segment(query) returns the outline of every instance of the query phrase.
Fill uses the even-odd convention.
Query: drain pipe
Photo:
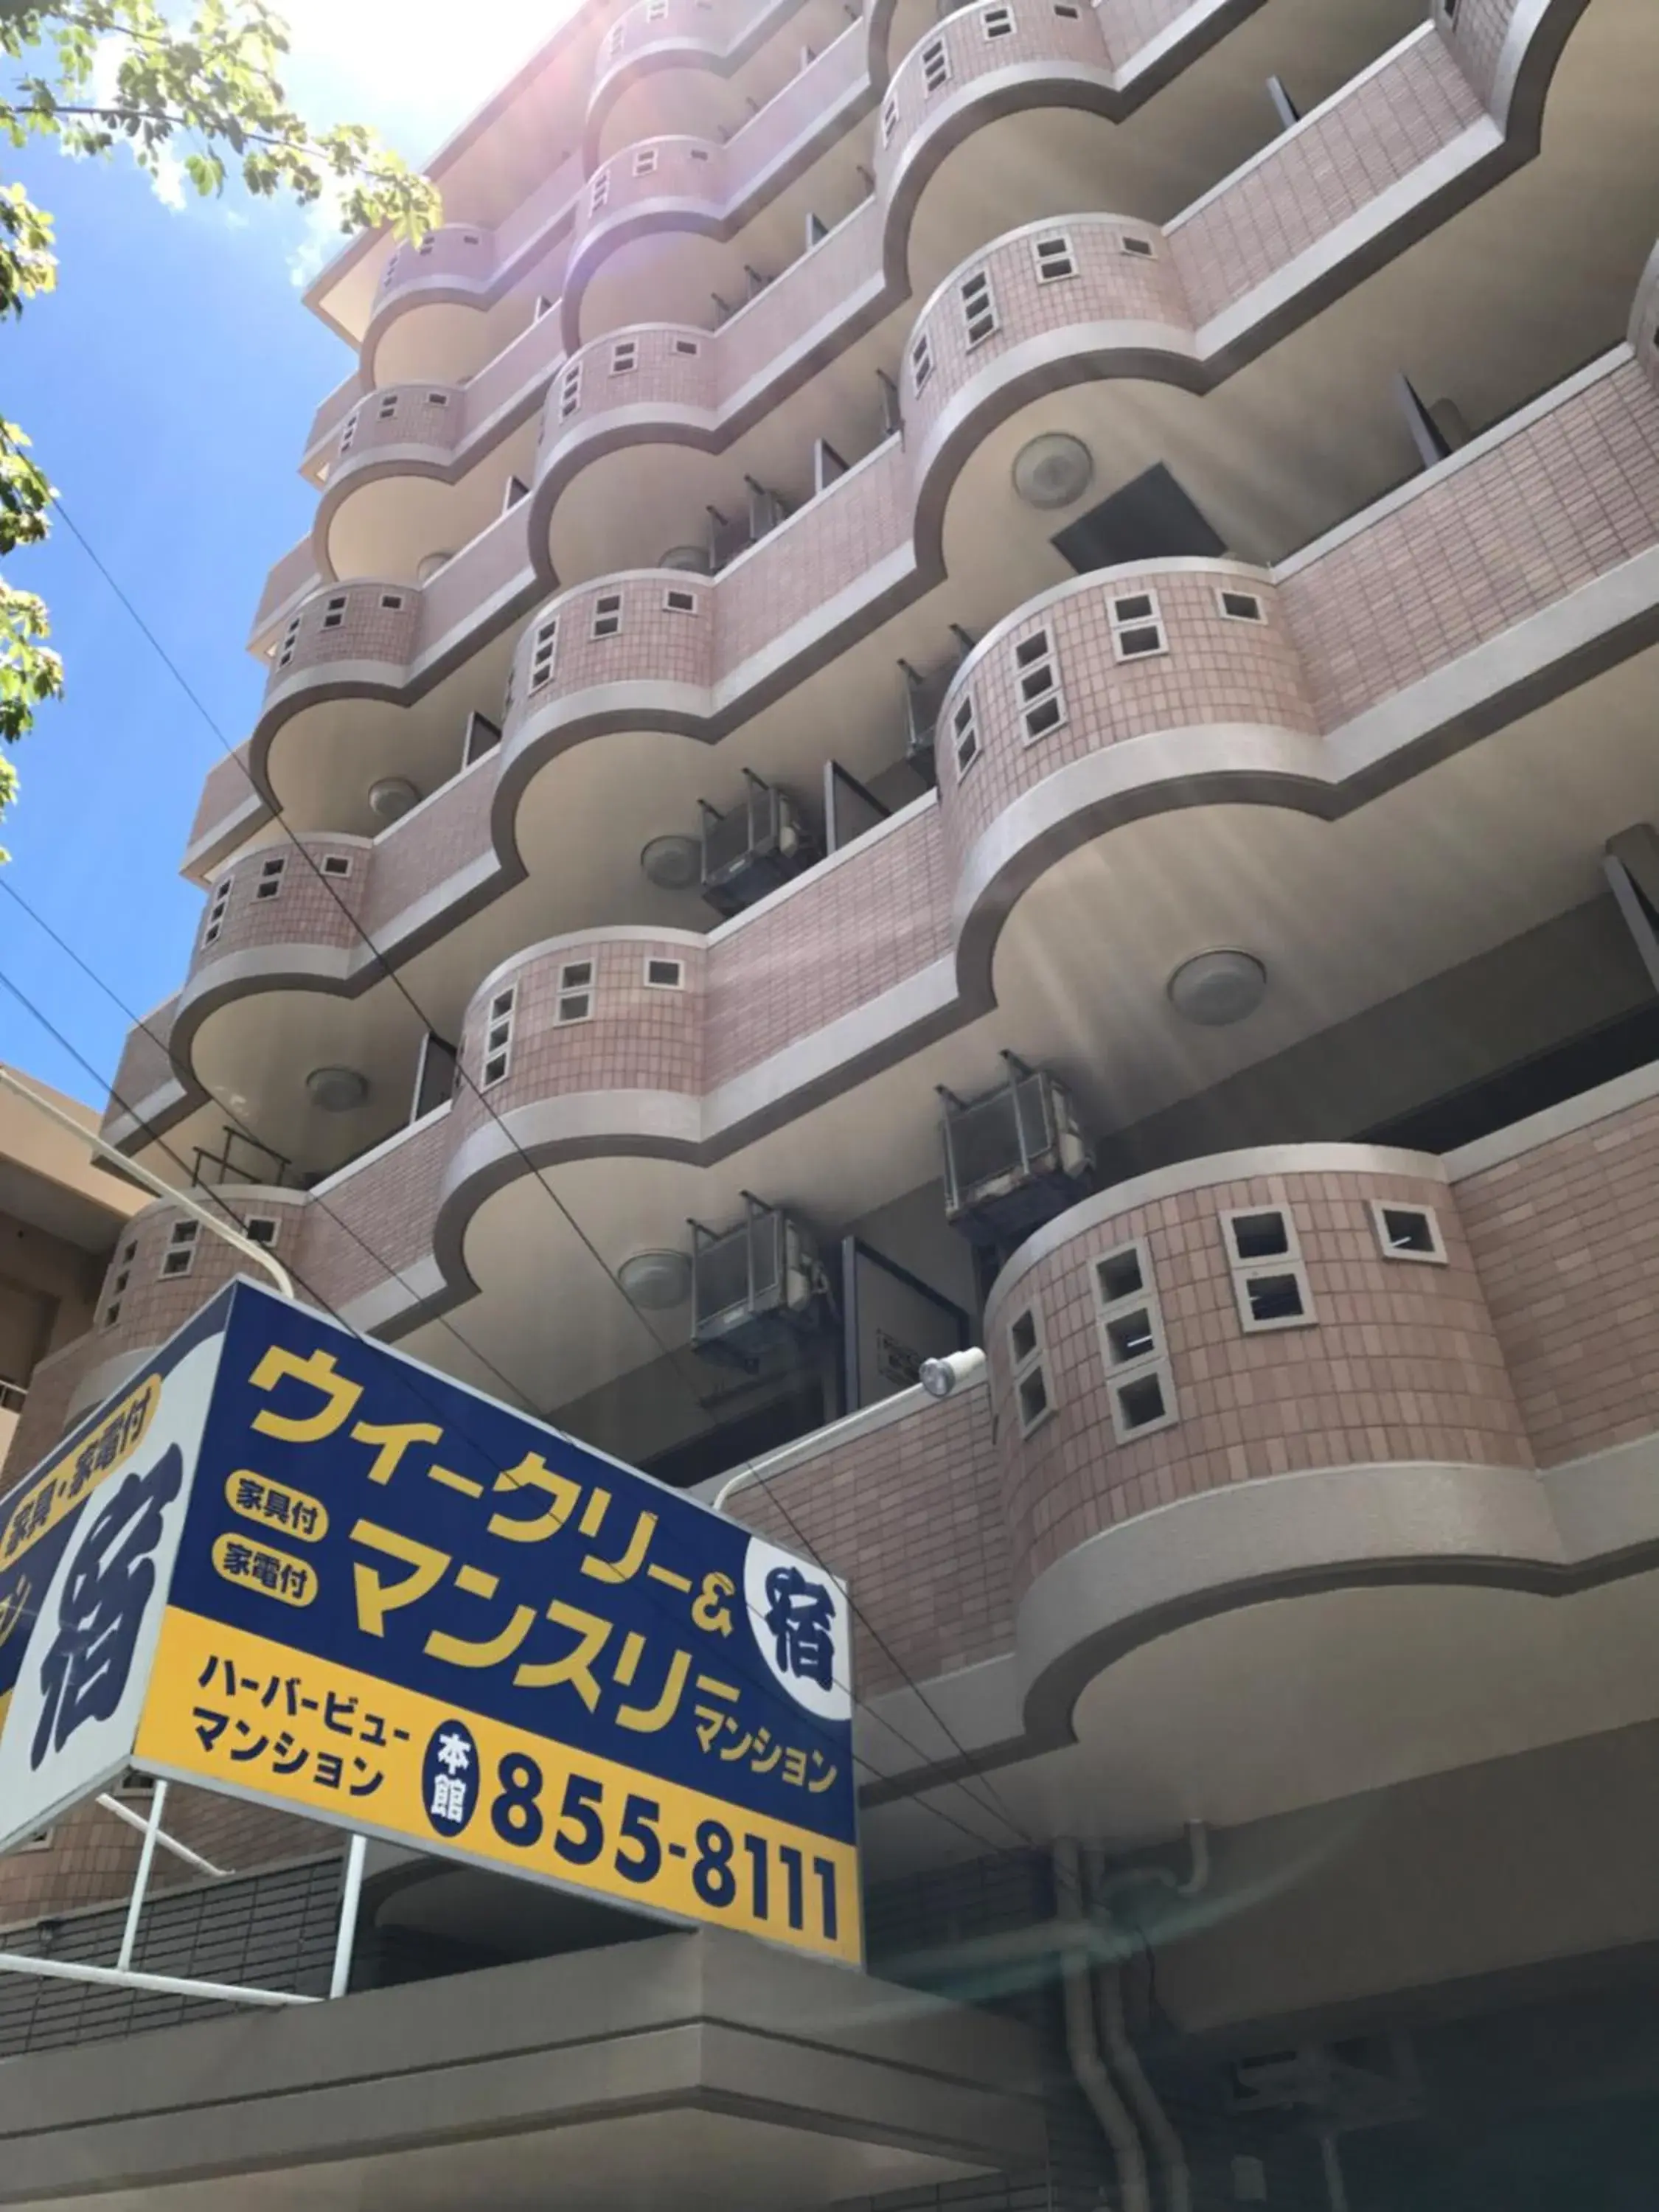
[[[1078,1940],[1060,1950],[1060,1960],[1067,2055],[1076,2080],[1111,2148],[1118,2177],[1121,2212],[1152,2212],[1145,2150],[1130,2113],[1118,2091],[1100,2049],[1094,2008],[1091,1948],[1083,1909],[1079,1850],[1074,1839],[1057,1839],[1052,1847],[1058,1919],[1075,1924]]]
[[[1108,2059],[1158,2160],[1168,2212],[1192,2212],[1192,2182],[1181,2137],[1145,2072],[1128,2034],[1123,2005],[1122,1968],[1115,1954],[1098,1969],[1101,2018]],[[1209,1869],[1208,1833],[1201,1823],[1189,1823],[1187,1830],[1189,1855],[1188,1873],[1182,1879],[1163,1868],[1130,1869],[1102,1886],[1103,1893],[1144,1881],[1168,1888],[1181,1897],[1196,1896],[1207,1886]],[[1103,1905],[1093,1907],[1109,1935],[1111,1929]]]

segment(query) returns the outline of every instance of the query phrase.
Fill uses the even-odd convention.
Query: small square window
[[[1071,240],[1064,234],[1048,234],[1034,239],[1033,248],[1038,281],[1044,284],[1073,278],[1078,271]]]
[[[483,1043],[482,1087],[488,1087],[502,1080],[508,1073],[516,986],[510,986],[492,998]]]
[[[163,1279],[179,1278],[189,1274],[192,1269],[198,1237],[199,1224],[192,1219],[175,1224],[171,1231],[168,1244],[162,1256],[161,1275]]]
[[[618,592],[600,593],[595,599],[590,636],[596,640],[620,635],[622,628],[622,594]]]
[[[1125,232],[1120,234],[1120,249],[1121,253],[1131,258],[1157,258],[1157,250],[1154,241],[1145,234]]]
[[[348,601],[345,595],[338,595],[330,598],[325,605],[322,627],[325,631],[342,628]]]
[[[530,669],[528,690],[532,695],[544,687],[551,678],[555,667],[558,625],[558,617],[553,617],[538,627],[535,635]]]
[[[1012,1355],[1017,1365],[1022,1364],[1038,1352],[1040,1342],[1034,1309],[1027,1309],[1016,1316],[1009,1327],[1009,1340]]]
[[[349,856],[340,854],[324,855],[321,864],[321,872],[325,878],[338,879],[349,878],[352,872],[352,861]]]
[[[564,963],[561,970],[560,987],[562,990],[588,986],[593,980],[593,963],[591,959]]]
[[[255,890],[255,897],[258,902],[274,901],[280,894],[286,872],[286,857],[280,855],[263,862]]]
[[[664,594],[664,608],[665,611],[679,614],[695,614],[697,610],[697,599],[695,593],[688,590],[670,588]]]
[[[1258,595],[1243,591],[1223,588],[1217,594],[1219,612],[1224,619],[1257,624],[1264,623],[1266,618],[1263,603]]]
[[[1176,1418],[1173,1397],[1164,1369],[1156,1367],[1114,1386],[1113,1409],[1115,1431],[1121,1442],[1153,1429],[1170,1425]]]
[[[1299,1267],[1243,1273],[1239,1279],[1240,1298],[1247,1326],[1261,1328],[1287,1326],[1310,1319],[1304,1284]]]
[[[1115,658],[1120,662],[1164,654],[1169,649],[1157,592],[1147,592],[1111,596],[1109,600],[1109,619]]]
[[[1285,1209],[1274,1208],[1253,1211],[1236,1209],[1223,1217],[1232,1262],[1239,1264],[1297,1256],[1294,1225]]]
[[[696,340],[681,337],[673,341],[673,350],[677,355],[695,357],[700,355],[700,343]]]
[[[1099,1295],[1103,1305],[1112,1306],[1125,1299],[1139,1296],[1147,1287],[1146,1271],[1139,1246],[1131,1243],[1097,1261],[1096,1272]]]
[[[1102,1325],[1110,1366],[1125,1368],[1156,1355],[1160,1346],[1160,1331],[1150,1304],[1134,1304],[1105,1320]]]
[[[1016,1394],[1022,1436],[1029,1436],[1054,1410],[1048,1390],[1045,1370],[1040,1360],[1018,1379]]]
[[[591,1018],[592,1012],[592,996],[589,991],[561,994],[556,1003],[555,1026],[559,1027],[577,1024]]]
[[[251,1217],[245,1222],[245,1232],[250,1242],[263,1248],[272,1248],[276,1244],[279,1225],[276,1218],[271,1217]]]
[[[447,391],[434,390],[427,392],[426,398],[428,404],[437,409],[447,409],[450,403],[450,395]]]
[[[1370,1208],[1381,1251],[1386,1259],[1446,1265],[1447,1256],[1437,1216],[1431,1208],[1372,1200]]]
[[[646,959],[644,971],[644,981],[647,987],[658,989],[678,990],[684,988],[684,964],[680,960],[652,957]]]
[[[380,595],[380,605],[382,611],[401,611],[405,604],[402,593],[385,592]]]

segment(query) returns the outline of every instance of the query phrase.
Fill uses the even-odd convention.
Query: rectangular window
[[[988,273],[981,269],[962,283],[959,295],[964,319],[967,349],[971,350],[994,333],[997,327],[996,308]]]
[[[244,1225],[245,1232],[250,1242],[266,1249],[274,1248],[277,1243],[279,1224],[275,1217],[253,1216],[246,1218]]]
[[[1445,1266],[1448,1259],[1437,1215],[1431,1207],[1372,1200],[1370,1206],[1380,1250],[1385,1259]]]
[[[985,9],[981,16],[982,33],[987,41],[1012,36],[1017,27],[1013,8],[1006,5],[999,5]]]
[[[378,420],[387,421],[394,418],[398,411],[398,399],[397,393],[389,393],[382,397],[378,406]]]
[[[910,359],[914,392],[919,396],[932,376],[933,365],[929,337],[925,331],[915,337],[911,348]]]
[[[492,998],[485,1032],[481,1087],[487,1088],[505,1079],[510,1066],[516,987],[512,985]]]
[[[658,989],[679,990],[684,988],[684,964],[680,960],[648,956],[644,964],[644,981],[647,987]]]
[[[343,594],[333,595],[326,601],[322,627],[325,631],[334,630],[343,628],[344,614],[348,605],[347,596]]]
[[[1258,624],[1263,623],[1266,618],[1263,603],[1258,595],[1240,590],[1221,588],[1217,594],[1218,611],[1224,619]]]
[[[297,613],[291,619],[286,629],[277,659],[278,668],[287,667],[291,662],[298,637],[301,618]]]
[[[216,885],[206,915],[202,940],[204,947],[216,942],[222,932],[232,889],[232,878],[227,875]]]
[[[696,595],[690,591],[670,587],[665,593],[663,605],[665,611],[679,614],[695,614],[697,610]]]
[[[605,48],[607,58],[614,58],[620,50],[626,29],[625,23],[619,21],[611,27],[607,37]]]
[[[680,337],[673,340],[673,350],[677,355],[695,357],[700,354],[700,343],[695,339]]]
[[[896,98],[890,94],[881,110],[880,125],[881,143],[884,148],[890,144],[897,124],[898,112]]]
[[[167,1245],[163,1253],[160,1275],[164,1279],[183,1277],[191,1273],[198,1239],[200,1224],[193,1219],[175,1223],[171,1231]]]
[[[343,428],[338,445],[338,452],[343,457],[350,452],[359,420],[359,413],[355,410],[348,419]]]
[[[600,170],[592,179],[589,196],[590,213],[596,215],[605,208],[608,200],[610,184],[610,173],[608,168]]]
[[[380,595],[380,606],[382,611],[402,611],[404,602],[403,594],[395,592],[385,592]]]
[[[567,367],[561,379],[559,403],[560,421],[567,420],[576,412],[580,404],[581,395],[582,362],[579,359]]]
[[[528,690],[532,696],[544,687],[551,678],[555,665],[559,619],[555,616],[541,624],[535,633],[530,670]]]
[[[427,402],[431,407],[446,410],[450,403],[450,395],[447,392],[440,390],[431,390],[426,395]]]
[[[1063,725],[1066,714],[1050,633],[1044,628],[1015,646],[1012,658],[1025,742],[1030,743],[1047,736]]]
[[[1120,249],[1122,253],[1132,258],[1156,258],[1156,247],[1152,239],[1143,234],[1125,232],[1120,235]]]
[[[1071,240],[1064,233],[1041,234],[1035,239],[1033,247],[1039,283],[1048,283],[1072,278],[1078,273]]]
[[[1017,1313],[1008,1324],[1007,1342],[1013,1374],[1015,1403],[1022,1437],[1029,1436],[1055,1408],[1046,1360],[1042,1330],[1037,1309],[1031,1305]]]
[[[599,594],[594,602],[591,636],[596,640],[621,635],[623,599],[620,592]]]
[[[654,23],[665,20],[667,13],[667,0],[647,0],[646,13],[646,21]]]
[[[257,901],[274,901],[280,894],[285,875],[287,861],[285,855],[277,855],[262,861],[254,896]]]
[[[926,94],[929,95],[943,88],[949,79],[950,72],[948,55],[944,40],[935,38],[921,48],[921,67]]]
[[[1120,662],[1164,654],[1169,650],[1157,593],[1150,592],[1113,596],[1109,599],[1110,627],[1115,659]]]
[[[710,159],[709,150],[706,148],[693,147],[690,150],[690,159],[695,163],[706,164]]]
[[[1294,1219],[1286,1207],[1231,1208],[1220,1216],[1224,1243],[1227,1251],[1236,1305],[1243,1329],[1252,1334],[1313,1325],[1316,1318]]]
[[[1054,0],[1053,12],[1056,17],[1067,20],[1078,20],[1080,16],[1080,8],[1072,3],[1072,0]]]
[[[645,148],[635,152],[633,157],[632,169],[634,176],[644,176],[654,173],[658,168],[659,158],[659,149],[655,148]]]
[[[958,781],[977,757],[980,750],[975,704],[971,691],[966,691],[952,711],[951,720],[951,738]]]
[[[562,1028],[591,1019],[594,1008],[594,963],[591,959],[564,963],[561,969],[554,1026]]]
[[[612,346],[609,372],[613,375],[632,373],[638,366],[638,342],[635,337],[617,340]]]
[[[1097,1332],[1109,1389],[1115,1434],[1120,1443],[1174,1422],[1179,1415],[1161,1312],[1147,1249],[1143,1241],[1136,1239],[1097,1259],[1094,1264]]]
[[[321,865],[322,873],[325,878],[343,879],[350,878],[352,872],[352,861],[349,856],[341,854],[324,855]]]

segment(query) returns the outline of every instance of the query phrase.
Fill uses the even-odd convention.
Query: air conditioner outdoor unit
[[[774,1346],[817,1332],[829,1320],[826,1279],[811,1236],[798,1221],[745,1192],[744,1218],[734,1225],[716,1231],[692,1220],[693,1299],[692,1346],[700,1352],[750,1369]]]
[[[1007,1077],[997,1088],[965,1101],[940,1087],[946,1216],[951,1224],[977,1245],[994,1246],[1017,1241],[1085,1195],[1093,1185],[1093,1158],[1067,1091],[1056,1079],[1004,1052]]]
[[[724,814],[702,799],[702,890],[706,901],[725,918],[738,913],[808,867],[820,857],[818,847],[792,796],[744,769],[744,799]]]

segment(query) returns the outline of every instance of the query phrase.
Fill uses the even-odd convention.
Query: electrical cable
[[[659,1336],[646,1314],[629,1299],[617,1274],[539,1166],[535,1163],[458,1054],[456,1077],[472,1093],[534,1182],[544,1190],[570,1231],[600,1269],[629,1312],[635,1316],[657,1352],[678,1374],[699,1413],[707,1416],[696,1382],[682,1368],[677,1351]],[[234,761],[253,790],[263,799],[247,763],[229,742],[208,708],[55,492],[52,501],[70,531],[134,624],[150,646],[229,759]],[[428,1034],[435,1034],[432,1023],[395,967],[295,831],[278,812],[271,817]],[[848,1589],[848,1602],[855,1617],[969,1771],[976,1772],[972,1755]],[[974,1801],[999,1818],[1029,1847],[1035,1839],[1007,1806],[995,1785],[981,1774],[988,1796]],[[782,1498],[771,1499],[809,1558],[832,1572]],[[964,1782],[957,1785],[972,1799]]]

